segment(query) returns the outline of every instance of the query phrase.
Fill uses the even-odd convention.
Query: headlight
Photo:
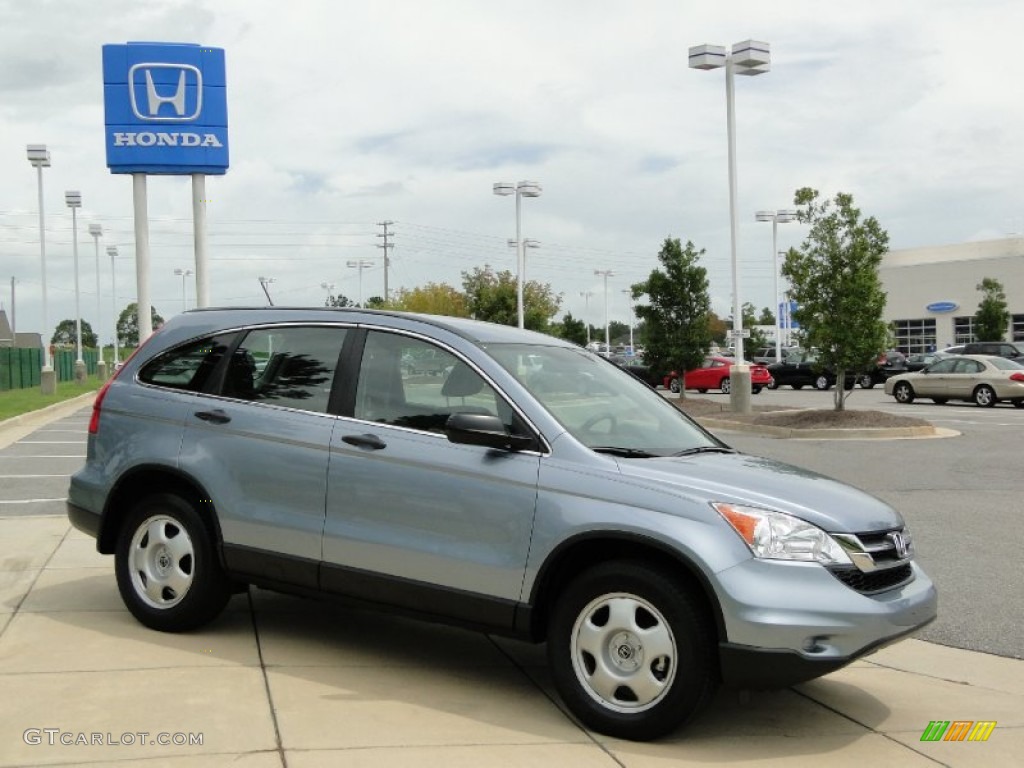
[[[713,503],[712,505],[733,528],[758,558],[814,562],[824,565],[842,565],[851,564],[851,560],[835,540],[823,530],[798,518],[784,513],[727,503]]]

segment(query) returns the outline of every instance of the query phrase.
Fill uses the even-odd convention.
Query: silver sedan
[[[973,402],[980,406],[990,407],[1001,401],[1010,401],[1017,407],[1024,407],[1024,366],[1016,362],[1000,357],[978,355],[959,355],[942,359],[920,371],[897,375],[885,381],[885,393],[894,397],[898,403],[908,404],[918,397],[929,398],[940,404],[952,400],[964,400]]]

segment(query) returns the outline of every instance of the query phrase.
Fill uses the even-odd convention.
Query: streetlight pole
[[[515,185],[502,182],[493,184],[493,193],[500,196],[516,195],[516,236],[517,258],[517,311],[519,328],[524,328],[523,286],[525,266],[525,260],[524,245],[521,233],[521,197],[540,197],[542,189],[539,183],[531,181],[520,181]]]
[[[48,310],[47,281],[45,243],[43,180],[42,168],[51,166],[50,154],[44,144],[27,145],[27,156],[31,165],[37,169],[40,255],[41,259],[42,327],[43,365],[41,371],[41,394],[52,395],[56,390],[56,379],[50,349]]]
[[[621,292],[627,295],[629,300],[629,307],[630,311],[629,316],[629,323],[630,355],[635,355],[633,331],[633,321],[635,318],[633,304],[633,295],[631,289],[622,289]]]
[[[106,363],[103,356],[103,346],[101,338],[101,296],[99,250],[99,239],[102,235],[102,225],[93,222],[89,227],[89,234],[94,237],[96,277],[96,323],[95,332],[97,339],[98,352],[97,371],[97,376],[100,381],[105,381],[107,376]]]
[[[77,383],[83,383],[86,377],[86,367],[83,359],[82,346],[80,299],[78,248],[77,235],[77,209],[81,207],[81,193],[76,190],[70,190],[65,192],[66,205],[71,209],[73,217],[73,252],[75,295],[75,322],[76,344],[76,359],[74,367],[74,378]]]
[[[182,277],[182,292],[183,312],[187,311],[187,300],[186,281],[188,277],[194,274],[192,269],[175,268],[174,275]]]
[[[726,75],[728,163],[730,214],[731,266],[733,289],[733,337],[735,344],[735,363],[730,369],[730,404],[733,411],[747,412],[751,411],[750,398],[751,388],[749,367],[745,363],[743,344],[743,323],[737,252],[738,226],[736,198],[737,194],[735,137],[734,74],[751,76],[770,71],[770,47],[768,43],[750,40],[733,45],[729,53],[721,46],[706,44],[689,48],[689,66],[696,69],[707,70],[725,67]]]
[[[331,299],[333,294],[333,290],[335,287],[334,283],[325,282],[320,283],[320,287],[326,291],[327,295],[327,299],[325,302],[325,306],[327,306]]]
[[[594,274],[598,276],[603,276],[604,282],[604,304],[605,326],[605,342],[606,354],[611,355],[610,338],[610,332],[608,306],[608,278],[614,275],[614,272],[610,270],[598,270],[594,269]]]
[[[353,268],[358,269],[358,285],[359,307],[363,309],[363,299],[362,276],[363,270],[372,266],[373,266],[373,262],[361,259],[359,260],[350,260],[346,262],[348,268]]]
[[[119,357],[116,301],[116,291],[115,260],[118,253],[118,247],[113,245],[106,248],[111,261],[111,302],[113,329],[113,349],[114,353],[113,360],[114,370],[120,363]]]
[[[774,285],[775,319],[775,334],[776,362],[781,362],[781,299],[779,289],[779,267],[777,259],[777,227],[779,223],[788,223],[796,220],[796,211],[782,209],[777,211],[763,210],[756,213],[755,217],[757,221],[772,221],[772,261]]]
[[[274,306],[273,302],[269,293],[267,285],[275,282],[275,278],[269,277],[259,276],[258,279],[261,285],[261,287],[266,296],[269,306]]]
[[[585,299],[585,311],[586,317],[585,319],[588,347],[591,342],[591,338],[589,318],[589,298],[595,294],[591,291],[582,291],[578,294]]]

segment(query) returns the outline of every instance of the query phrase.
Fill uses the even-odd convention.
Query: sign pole
[[[137,297],[139,346],[152,334],[151,302],[149,278],[150,268],[147,187],[147,178],[145,173],[133,173],[133,199],[136,255]]]
[[[205,174],[199,173],[192,173],[192,198],[194,235],[195,269],[197,308],[209,307],[209,285],[207,243],[206,200]]]

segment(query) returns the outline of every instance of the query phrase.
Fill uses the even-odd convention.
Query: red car
[[[712,389],[719,389],[727,395],[730,391],[730,369],[734,362],[732,358],[717,356],[706,357],[701,367],[685,372],[686,390],[696,390],[702,394]],[[758,364],[750,364],[752,391],[755,395],[771,382],[772,378],[765,366]],[[664,377],[663,385],[677,394],[680,390],[679,375],[673,370]]]

